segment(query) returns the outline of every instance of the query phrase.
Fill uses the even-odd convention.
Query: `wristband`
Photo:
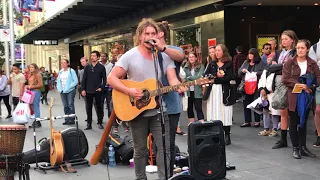
[[[163,50],[160,51],[163,52],[166,50],[166,46],[164,46]]]

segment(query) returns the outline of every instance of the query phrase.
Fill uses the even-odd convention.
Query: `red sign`
[[[211,38],[213,39],[208,39],[208,47],[212,46],[216,46],[216,38]]]

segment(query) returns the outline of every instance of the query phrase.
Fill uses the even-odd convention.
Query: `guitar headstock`
[[[49,108],[52,109],[54,99],[51,97],[50,100]]]
[[[196,80],[196,85],[202,85],[209,84],[214,82],[214,78],[210,76],[211,77],[207,76],[205,77],[203,77]]]

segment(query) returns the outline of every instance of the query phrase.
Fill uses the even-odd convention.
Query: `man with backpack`
[[[320,69],[320,38],[319,40],[316,44],[312,45],[309,51],[309,57],[314,60],[318,62],[317,63]],[[319,37],[320,35],[320,24],[319,26]]]
[[[317,141],[312,145],[315,147],[320,147],[320,102],[315,102],[317,103],[315,111],[315,115],[314,119],[317,131]],[[309,51],[309,57],[317,62],[317,64],[319,67],[320,69],[320,38],[319,40],[316,44],[312,45]],[[320,24],[319,26],[319,37],[320,35]],[[317,97],[317,92],[316,95]]]

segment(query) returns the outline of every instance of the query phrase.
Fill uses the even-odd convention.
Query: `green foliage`
[[[179,31],[177,31],[176,36],[176,43],[178,46],[183,45],[190,44],[193,46],[191,47],[197,46],[199,45],[199,41],[198,43],[196,35],[197,30],[196,26],[195,28],[191,28],[183,29]]]

